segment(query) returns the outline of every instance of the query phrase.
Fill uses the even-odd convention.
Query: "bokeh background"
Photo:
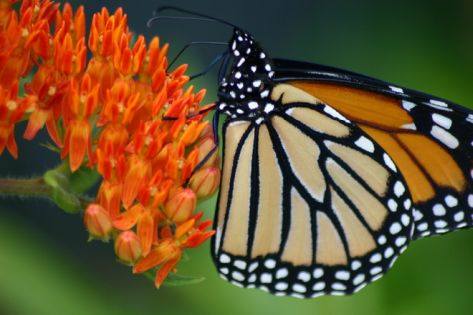
[[[132,275],[129,268],[116,262],[111,244],[88,241],[80,216],[65,214],[48,201],[13,199],[0,199],[0,314],[30,315],[75,314],[196,314],[365,314],[473,314],[473,231],[466,230],[414,242],[386,276],[351,297],[322,297],[312,300],[275,297],[263,292],[235,287],[219,278],[212,263],[208,245],[189,251],[189,259],[179,264],[179,272],[186,275],[204,276],[206,280],[200,284],[181,287],[165,287],[156,291],[152,282],[141,276]],[[394,1],[365,0],[271,1],[240,0],[236,1],[163,1],[134,0],[130,1],[83,1],[89,16],[104,6],[112,10],[121,5],[128,15],[130,28],[149,37],[158,34],[164,42],[171,42],[170,59],[186,42],[202,40],[227,41],[232,30],[220,24],[188,21],[162,21],[149,30],[145,24],[153,9],[160,5],[172,4],[225,19],[251,31],[270,55],[331,65],[370,75],[396,84],[420,90],[472,107],[473,103],[473,2],[469,0],[459,1],[406,0]],[[14,162],[7,153],[0,157],[0,176],[25,176],[41,174],[58,163],[57,156],[37,144],[47,139],[43,137],[32,143],[20,142],[20,158]],[[189,74],[199,72],[221,51],[221,47],[201,47],[191,48],[178,62],[190,64]],[[215,71],[193,82],[198,88],[207,87],[207,103],[215,101],[216,77]],[[201,206],[209,217],[213,216],[215,200],[210,200]],[[82,2],[72,1],[74,8]]]

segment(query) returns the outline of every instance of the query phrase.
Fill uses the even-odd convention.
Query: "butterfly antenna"
[[[178,53],[169,64],[167,68],[167,70],[168,72],[171,67],[184,52],[186,50],[190,47],[196,45],[228,45],[228,43],[224,42],[204,41],[199,41],[195,42],[191,42],[185,45]]]
[[[154,13],[156,16],[147,21],[147,25],[149,26],[156,20],[164,18],[185,19],[193,20],[208,21],[216,22],[235,28],[240,29],[237,26],[227,21],[217,18],[204,14],[172,6],[162,6],[155,10]],[[190,17],[176,17],[162,16],[156,15],[164,11],[174,11],[191,15]]]
[[[220,54],[210,63],[200,72],[196,74],[190,76],[189,80],[192,80],[196,78],[206,74],[207,73],[220,61],[228,54],[228,50],[225,50],[224,52]]]

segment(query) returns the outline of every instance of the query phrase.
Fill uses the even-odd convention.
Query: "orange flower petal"
[[[133,273],[138,273],[143,272],[171,259],[176,257],[180,250],[179,250],[171,239],[165,239],[157,246],[146,256],[136,263],[133,269]]]
[[[140,204],[137,204],[132,207],[126,211],[117,216],[113,221],[113,225],[116,229],[123,230],[127,230],[132,228],[138,221],[141,215],[144,211],[144,207]]]
[[[71,122],[70,129],[69,152],[69,162],[70,168],[73,172],[78,169],[81,165],[84,159],[90,139],[90,134],[91,132],[89,123],[88,121],[78,120]]]
[[[195,223],[195,219],[191,219],[179,225],[176,229],[175,234],[175,238],[178,239],[182,237],[185,234],[193,227]]]
[[[154,219],[150,211],[145,211],[141,216],[138,222],[137,228],[138,236],[140,240],[144,256],[146,256],[150,251],[153,240],[154,232],[155,228],[154,223]]]
[[[175,269],[175,267],[179,261],[181,256],[181,252],[179,250],[179,253],[174,259],[167,262],[163,264],[163,265],[156,274],[155,280],[155,284],[158,289],[167,277],[169,273]]]
[[[139,190],[145,178],[149,171],[149,163],[137,157],[129,159],[130,168],[128,171],[124,180],[124,184],[122,198],[123,202],[126,208],[131,204],[137,195]]]

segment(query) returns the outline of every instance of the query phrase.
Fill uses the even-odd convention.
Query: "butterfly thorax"
[[[233,118],[240,117],[246,117],[254,119],[258,123],[262,122],[275,108],[275,105],[270,98],[271,91],[274,84],[271,79],[273,75],[271,60],[261,48],[254,40],[251,35],[239,29],[235,29],[232,40],[229,45],[229,52],[233,58],[233,64],[225,77],[221,80],[218,93],[219,99],[217,106],[218,111],[227,115]]]

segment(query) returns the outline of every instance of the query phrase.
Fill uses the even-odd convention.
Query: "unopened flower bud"
[[[116,255],[120,260],[126,263],[132,264],[138,260],[142,254],[142,250],[140,242],[136,234],[132,231],[125,231],[120,233],[115,241],[115,247],[114,245]]]
[[[85,226],[89,233],[91,237],[100,239],[104,240],[108,240],[113,228],[111,219],[107,211],[101,206],[97,204],[90,204],[85,211],[84,216],[84,222]]]
[[[198,163],[201,163],[204,159],[208,158],[207,159],[203,166],[209,166],[214,165],[218,163],[217,159],[218,157],[218,151],[212,135],[208,135],[205,137],[200,139],[197,145],[199,153],[198,158]],[[214,150],[211,155],[210,154],[212,150]]]
[[[180,223],[189,219],[191,216],[196,206],[196,196],[192,189],[184,189],[175,195],[166,203],[165,208],[165,212],[169,219],[170,219],[176,223]]]
[[[198,170],[191,178],[190,181],[190,187],[196,194],[198,198],[206,198],[211,196],[215,192],[219,185],[220,177],[220,172],[219,168],[215,167],[209,167]]]

